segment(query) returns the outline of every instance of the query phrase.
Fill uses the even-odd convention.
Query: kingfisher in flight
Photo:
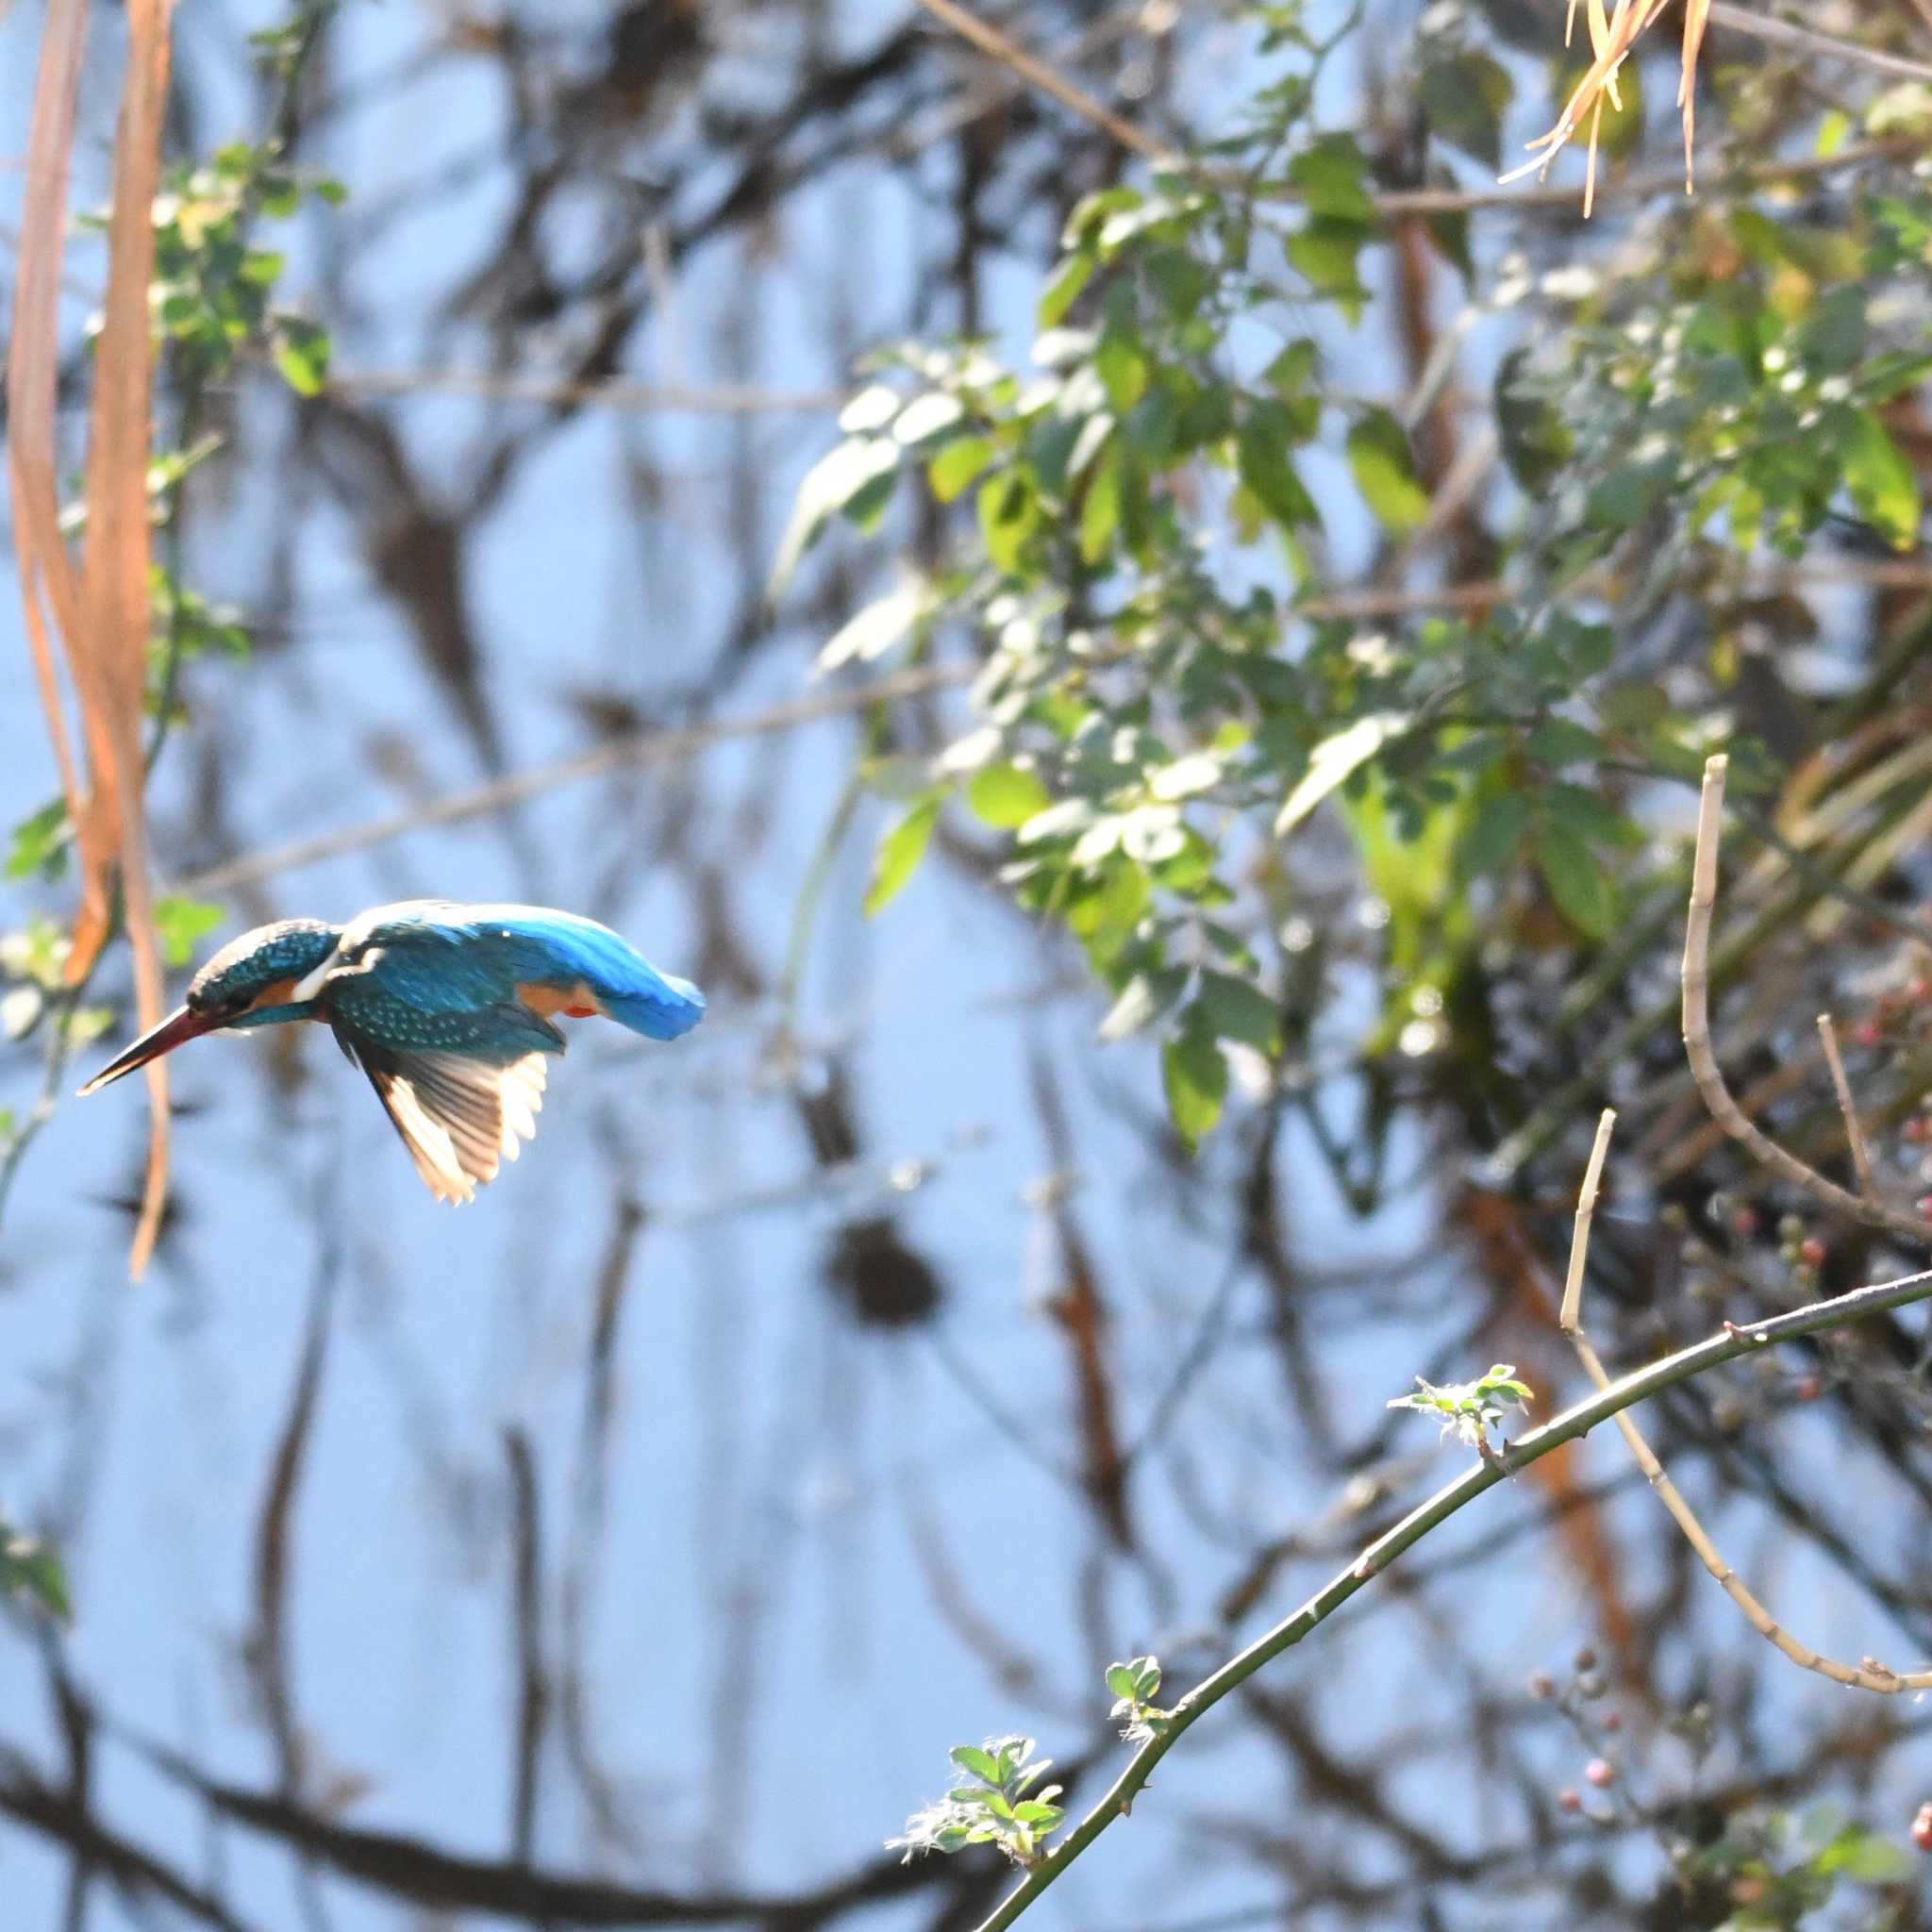
[[[346,1056],[367,1074],[426,1184],[440,1201],[467,1202],[534,1133],[546,1078],[546,1056],[566,1051],[557,1017],[605,1016],[651,1040],[673,1041],[698,1024],[707,1004],[695,985],[655,969],[617,933],[589,919],[544,908],[415,900],[372,908],[342,926],[302,918],[277,922],[242,934],[209,959],[189,986],[184,1006],[132,1043],[79,1091],[85,1096],[204,1033],[308,1020],[327,1024]]]

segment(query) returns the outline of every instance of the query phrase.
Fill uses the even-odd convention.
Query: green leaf
[[[984,437],[962,437],[948,443],[928,460],[927,480],[934,494],[941,503],[949,503],[959,497],[993,458],[995,446],[991,440]]]
[[[1529,377],[1530,350],[1520,346],[1504,357],[1497,369],[1492,393],[1501,451],[1513,478],[1524,491],[1538,494],[1549,485],[1569,457],[1572,441],[1554,404]]]
[[[1432,131],[1496,171],[1501,164],[1501,120],[1513,96],[1513,85],[1506,69],[1486,54],[1463,50],[1444,59],[1430,60],[1422,73],[1419,96]]]
[[[822,648],[814,667],[814,675],[824,675],[850,662],[872,662],[909,636],[927,610],[933,591],[924,578],[910,577],[890,592],[856,612]]]
[[[1118,413],[1125,414],[1146,394],[1151,377],[1148,360],[1139,341],[1124,331],[1110,327],[1102,339],[1094,354],[1094,368],[1105,389],[1111,408]]]
[[[1312,339],[1303,337],[1292,341],[1271,360],[1263,372],[1263,379],[1286,401],[1304,398],[1316,372],[1319,352]]]
[[[25,1596],[36,1602],[46,1613],[62,1622],[71,1621],[74,1609],[63,1568],[52,1551],[37,1541],[10,1530],[4,1523],[0,1523],[0,1594]]]
[[[1224,1108],[1228,1081],[1228,1066],[1210,1029],[1196,1008],[1192,1009],[1183,1029],[1165,1042],[1162,1049],[1163,1081],[1172,1122],[1182,1143],[1191,1153],[1216,1124]]]
[[[330,338],[325,330],[305,318],[286,314],[277,316],[274,332],[275,364],[291,388],[303,397],[319,395],[325,384],[330,356]]]
[[[874,917],[904,888],[924,857],[944,795],[935,791],[922,799],[885,835],[876,852],[872,880],[862,906],[865,916]]]
[[[173,896],[160,899],[153,908],[154,919],[167,963],[175,969],[187,965],[192,957],[197,941],[220,926],[225,916],[222,907]]]
[[[1642,835],[1631,820],[1600,793],[1562,780],[1545,784],[1537,794],[1537,806],[1541,815],[1560,823],[1589,843],[1633,849],[1642,842]]]
[[[1916,474],[1877,417],[1868,410],[1846,411],[1839,444],[1846,487],[1861,516],[1897,550],[1907,550],[1916,542],[1922,507]]]
[[[1118,444],[1110,441],[1088,481],[1080,505],[1078,534],[1079,552],[1083,562],[1091,567],[1098,564],[1108,552],[1120,522],[1123,458]]]
[[[1532,732],[1524,747],[1528,756],[1541,764],[1554,768],[1597,760],[1605,755],[1607,748],[1595,733],[1569,719],[1554,716],[1543,720]]]
[[[1209,969],[1202,974],[1197,1001],[1208,1026],[1219,1039],[1235,1041],[1265,1056],[1273,1056],[1280,1044],[1280,1013],[1275,1003],[1248,981]]]
[[[1376,207],[1365,185],[1366,158],[1353,136],[1345,133],[1333,133],[1319,137],[1289,163],[1288,177],[1314,216],[1365,224],[1374,220]]]
[[[1362,765],[1376,755],[1385,744],[1407,730],[1411,720],[1408,713],[1386,712],[1368,715],[1319,743],[1310,755],[1308,769],[1291,791],[1276,817],[1273,832],[1277,839],[1284,837]]]
[[[1429,498],[1416,477],[1407,437],[1390,411],[1377,408],[1365,411],[1351,427],[1347,440],[1347,457],[1357,486],[1372,511],[1392,533],[1403,534],[1417,527],[1428,515]]]
[[[1360,249],[1374,239],[1372,230],[1362,223],[1315,216],[1284,242],[1284,251],[1291,265],[1309,282],[1316,291],[1336,301],[1351,324],[1357,321],[1369,295],[1359,279],[1357,259]]]
[[[1501,792],[1484,801],[1459,841],[1457,856],[1464,877],[1475,877],[1498,871],[1514,858],[1532,820],[1531,801],[1520,792]]]
[[[958,1769],[989,1785],[1000,1782],[995,1757],[987,1749],[967,1745],[952,1747],[948,1754],[951,1761]]]
[[[800,558],[832,516],[844,511],[868,491],[894,476],[900,458],[900,447],[891,439],[864,435],[847,438],[812,467],[804,479],[774,566],[768,594],[775,598],[789,581]]]
[[[1109,1666],[1106,1674],[1107,1686],[1117,1697],[1131,1701],[1135,1698],[1138,1685],[1138,1674],[1131,1664],[1116,1663]]]
[[[1097,256],[1082,253],[1068,257],[1051,279],[1040,300],[1037,318],[1039,329],[1044,330],[1054,327],[1060,323],[1088,284],[1098,266]]]
[[[981,487],[977,499],[979,525],[990,560],[1003,575],[1018,574],[1024,550],[1038,523],[1038,500],[1027,475],[1019,473],[991,479]]]
[[[1048,791],[1032,771],[1008,763],[989,765],[975,774],[967,790],[967,806],[982,823],[998,829],[1015,829],[1046,808],[1051,802]]]
[[[1590,847],[1572,827],[1555,819],[1545,819],[1537,829],[1536,851],[1539,868],[1556,904],[1571,923],[1591,938],[1606,939],[1616,927],[1620,915],[1619,896],[1613,883]]]
[[[1142,1029],[1172,1004],[1185,983],[1185,974],[1177,969],[1155,969],[1130,978],[1100,1025],[1099,1038],[1109,1043]]]
[[[929,441],[960,422],[965,414],[964,405],[955,395],[936,391],[919,396],[909,403],[892,425],[892,436],[901,445],[909,447]]]
[[[1266,400],[1253,406],[1242,421],[1238,441],[1238,460],[1241,478],[1269,515],[1287,531],[1319,524],[1319,512],[1288,454],[1299,438],[1290,409],[1279,401]]]
[[[14,826],[4,869],[6,877],[18,880],[38,873],[52,880],[63,869],[68,842],[68,821],[64,798],[58,796]]]

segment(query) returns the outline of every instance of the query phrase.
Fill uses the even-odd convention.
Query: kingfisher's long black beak
[[[86,1096],[192,1039],[219,1028],[223,1022],[183,1006],[126,1047],[116,1058],[77,1091],[80,1097]]]

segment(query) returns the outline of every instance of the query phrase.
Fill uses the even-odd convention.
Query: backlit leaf
[[[942,793],[931,792],[918,802],[883,838],[875,855],[872,880],[862,907],[866,917],[875,916],[902,890],[916,869],[929,842],[942,801]]]
[[[1620,916],[1619,895],[1600,860],[1581,837],[1565,823],[1547,819],[1537,828],[1536,844],[1537,864],[1555,902],[1569,921],[1589,936],[1601,939],[1608,936],[1615,928]]]
[[[1846,488],[1862,517],[1896,549],[1907,550],[1916,541],[1922,508],[1918,482],[1913,469],[1877,417],[1869,411],[1847,411],[1840,443]]]
[[[1227,1063],[1209,1026],[1201,1018],[1196,1008],[1182,1030],[1165,1042],[1162,1051],[1163,1080],[1171,1120],[1182,1143],[1191,1152],[1217,1123],[1224,1104],[1228,1081]]]
[[[1346,447],[1351,472],[1367,505],[1387,528],[1399,535],[1418,526],[1428,515],[1429,498],[1415,475],[1408,438],[1387,409],[1374,408],[1365,411],[1350,428]]]

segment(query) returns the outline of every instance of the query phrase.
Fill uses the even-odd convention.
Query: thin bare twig
[[[1771,17],[1724,0],[1712,0],[1707,13],[1711,22],[1730,30],[1771,43],[1781,44],[1827,58],[1838,59],[1900,77],[1932,81],[1932,64],[1872,48],[1782,19]],[[1924,0],[1914,0],[1923,9]]]
[[[616,378],[577,379],[564,376],[423,369],[409,370],[354,369],[330,372],[325,386],[327,392],[368,395],[456,394],[491,401],[542,405],[585,405],[643,412],[732,415],[832,414],[842,408],[851,396],[841,391],[780,391],[734,386],[699,387],[672,383],[646,383]]]
[[[1167,1725],[1134,1754],[1115,1782],[1063,1842],[1034,1865],[976,1931],[1006,1932],[1079,1856],[1130,1808],[1165,1754],[1211,1708],[1279,1655],[1301,1642],[1399,1557],[1483,1493],[1550,1453],[1644,1400],[1740,1357],[1932,1297],[1932,1270],[1892,1282],[1863,1289],[1746,1326],[1728,1324],[1722,1333],[1625,1376],[1519,1440],[1491,1459],[1482,1459],[1373,1541],[1347,1566],[1295,1611],[1184,1695],[1169,1713]]]
[[[1151,159],[1168,159],[1169,150],[1011,41],[1007,35],[953,0],[918,0],[924,9],[988,57],[1012,70],[1032,86],[1108,133],[1118,144]]]
[[[458,822],[520,804],[557,786],[613,772],[674,762],[727,741],[768,735],[974,681],[983,668],[974,662],[915,667],[859,686],[831,689],[744,717],[620,737],[575,757],[536,766],[490,783],[345,829],[237,857],[175,883],[173,891],[203,896],[375,846],[422,827]]]
[[[1845,1125],[1850,1153],[1858,1180],[1860,1193],[1869,1199],[1875,1194],[1875,1184],[1868,1148],[1840,1056],[1830,1014],[1819,1014],[1817,1025]]]
[[[1718,754],[1707,761],[1703,784],[1682,974],[1682,1023],[1686,1050],[1693,1078],[1715,1120],[1760,1162],[1838,1215],[1882,1229],[1922,1249],[1932,1241],[1932,1224],[1876,1199],[1862,1199],[1834,1183],[1773,1141],[1744,1115],[1728,1090],[1712,1047],[1708,1013],[1708,944],[1716,897],[1717,869],[1727,758]]]
[[[1868,1657],[1858,1667],[1840,1663],[1802,1644],[1782,1627],[1726,1562],[1627,1410],[1617,1412],[1612,1420],[1655,1492],[1702,1563],[1756,1630],[1793,1663],[1840,1684],[1889,1695],[1932,1688],[1932,1671],[1898,1674]],[[1613,1110],[1604,1111],[1579,1197],[1559,1324],[1598,1391],[1608,1391],[1613,1385],[1580,1324],[1580,1298],[1598,1185],[1615,1118]]]
[[[1581,1294],[1591,1231],[1602,1173],[1616,1118],[1615,1110],[1606,1108],[1602,1114],[1579,1195],[1573,1235],[1573,1241],[1558,1321],[1566,1335],[1577,1330]]]

